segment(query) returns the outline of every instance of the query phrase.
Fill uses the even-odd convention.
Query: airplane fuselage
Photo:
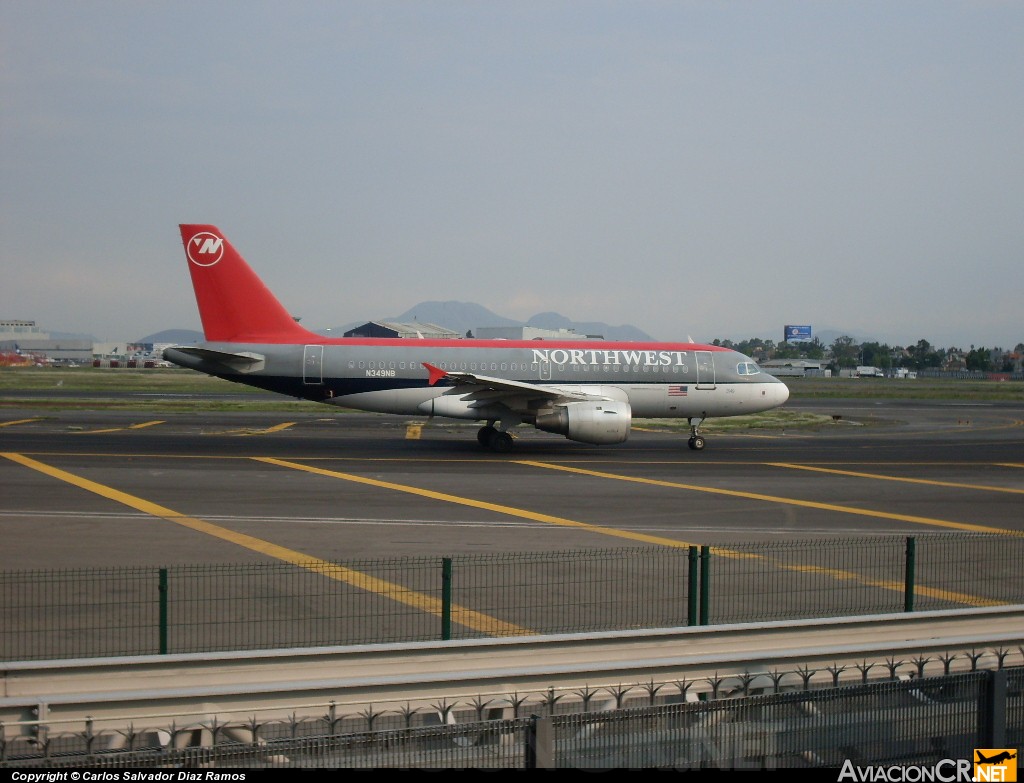
[[[753,413],[777,407],[788,398],[788,388],[779,380],[761,371],[750,358],[729,349],[683,343],[562,342],[546,341],[368,339],[351,338],[297,346],[268,343],[203,343],[211,357],[200,357],[169,348],[167,358],[179,364],[223,378],[291,396],[359,410],[408,415],[432,414],[471,419],[502,418],[487,410],[486,399],[475,399],[472,406],[455,403],[474,391],[464,386],[430,385],[425,363],[450,372],[471,374],[612,397],[628,402],[635,418],[701,418]],[[216,351],[228,355],[251,354],[252,364],[233,366],[215,359]],[[453,398],[438,405],[437,399]]]
[[[786,385],[760,370],[750,358],[724,347],[691,343],[520,340],[325,338],[300,326],[215,225],[183,224],[179,226],[207,342],[197,346],[173,346],[164,350],[166,360],[207,374],[291,396],[359,410],[393,414],[486,421],[476,436],[480,444],[495,451],[507,451],[513,443],[509,429],[524,423],[578,442],[603,445],[626,441],[633,418],[686,418],[691,429],[688,446],[696,451],[705,447],[698,428],[705,418],[755,413],[777,407],[789,398]]]

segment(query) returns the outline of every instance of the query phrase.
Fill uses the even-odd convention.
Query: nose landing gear
[[[693,418],[688,418],[688,423],[690,427],[691,434],[688,440],[688,445],[691,450],[699,451],[705,449],[705,440],[703,436],[699,434],[699,428],[703,423],[707,415],[701,417],[697,424],[693,424]]]

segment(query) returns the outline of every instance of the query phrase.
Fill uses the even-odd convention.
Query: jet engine
[[[626,441],[629,435],[631,420],[631,408],[628,402],[610,400],[583,401],[560,404],[548,411],[540,412],[536,415],[535,425],[539,430],[563,435],[571,440],[594,444],[614,444]]]

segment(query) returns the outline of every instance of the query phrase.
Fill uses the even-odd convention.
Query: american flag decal
[[[668,396],[687,396],[688,387],[684,385],[670,385],[668,388]]]

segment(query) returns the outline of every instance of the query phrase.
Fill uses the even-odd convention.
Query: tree
[[[904,366],[919,370],[929,367],[940,367],[942,363],[942,356],[940,352],[933,349],[931,345],[927,340],[921,339],[915,346],[907,348],[908,356],[900,363]]]
[[[775,358],[780,359],[797,359],[801,358],[801,350],[797,345],[788,342],[784,342],[775,350]]]
[[[989,371],[992,369],[991,354],[987,348],[982,347],[976,349],[972,348],[965,358],[966,370]]]
[[[806,358],[813,360],[819,360],[824,358],[825,354],[825,347],[817,336],[813,338],[813,339],[803,344],[803,351]]]
[[[851,368],[856,366],[859,353],[859,347],[851,336],[843,335],[835,339],[831,346],[831,351],[833,359],[832,364],[837,368]]]
[[[888,345],[879,344],[878,342],[866,342],[861,345],[861,363],[868,366],[873,366],[888,370],[892,365],[891,350]]]

